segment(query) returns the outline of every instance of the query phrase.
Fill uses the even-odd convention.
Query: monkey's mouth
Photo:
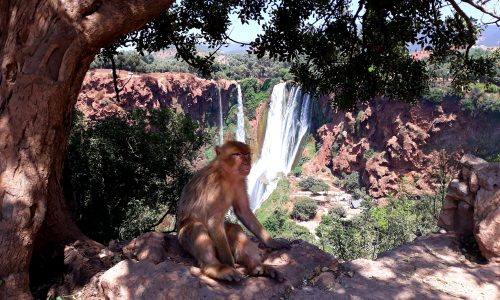
[[[241,172],[246,174],[247,176],[249,173],[251,168],[249,167],[247,168],[241,168],[240,170]]]

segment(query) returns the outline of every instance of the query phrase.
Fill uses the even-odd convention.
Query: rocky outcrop
[[[275,251],[271,252],[261,249],[261,253],[266,263],[272,265],[286,276],[286,283],[279,283],[269,278],[259,277],[246,277],[242,282],[236,283],[218,282],[203,275],[197,267],[195,260],[180,248],[176,236],[158,233],[146,233],[120,248],[115,246],[116,255],[125,255],[128,259],[123,260],[104,272],[97,275],[84,288],[79,291],[79,296],[83,299],[227,299],[269,299],[290,294],[296,289],[303,286],[303,281],[318,275],[323,271],[335,270],[339,264],[336,259],[308,243],[301,241],[294,241],[290,250]],[[245,273],[244,268],[239,268],[240,272]]]
[[[458,242],[452,235],[446,234],[422,237],[413,242],[384,253],[375,261],[360,259],[341,263],[311,244],[301,241],[294,241],[290,250],[267,252],[261,248],[261,254],[267,263],[272,265],[285,275],[287,279],[284,283],[278,283],[269,278],[257,277],[247,277],[238,283],[217,282],[202,275],[194,260],[180,248],[175,235],[156,233],[147,233],[128,243],[114,244],[110,249],[114,251],[114,260],[115,265],[96,274],[82,285],[73,285],[71,290],[58,290],[75,295],[80,299],[272,299],[460,299],[497,299],[500,295],[500,287],[497,279],[500,275],[499,265],[493,263],[481,265],[468,261],[460,251]],[[102,251],[94,253],[96,258],[86,256],[91,262],[98,258],[109,260],[110,255],[103,255]],[[52,289],[52,296],[56,297],[58,289]],[[66,276],[65,279],[75,279],[75,276]],[[77,269],[68,269],[73,273],[78,273]]]
[[[317,144],[321,145],[315,157],[303,166],[303,170],[306,175],[312,175],[327,166],[334,175],[356,171],[360,173],[368,193],[375,197],[384,197],[396,191],[403,178],[415,185],[415,193],[422,194],[434,192],[439,173],[452,176],[457,173],[456,163],[464,152],[478,151],[484,153],[492,153],[500,148],[500,119],[498,115],[480,114],[472,115],[461,110],[457,99],[447,97],[441,105],[422,103],[410,105],[402,102],[377,99],[355,112],[347,112],[339,111],[333,112],[328,123],[316,130]]]
[[[500,163],[489,163],[470,154],[465,154],[460,161],[462,169],[458,177],[451,181],[448,187],[448,191],[441,211],[438,226],[454,232],[461,236],[469,236],[473,234],[484,257],[490,260],[500,261]]]
[[[95,69],[88,72],[82,85],[76,107],[91,119],[99,119],[118,114],[137,108],[149,110],[168,107],[179,113],[184,113],[205,125],[219,126],[219,87],[220,89],[223,115],[227,116],[230,107],[236,103],[236,81],[220,80],[216,81],[203,79],[191,74],[179,73],[164,73],[139,75],[123,71],[119,73],[118,85],[121,89],[119,104],[116,100],[112,77],[110,70]]]

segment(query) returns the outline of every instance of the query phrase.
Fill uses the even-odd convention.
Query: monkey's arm
[[[285,240],[279,239],[273,239],[271,236],[260,223],[250,209],[248,197],[245,191],[245,194],[240,196],[233,204],[234,211],[235,213],[246,228],[250,230],[266,247],[274,249],[290,248],[289,242]]]
[[[232,254],[230,248],[225,231],[224,227],[224,223],[218,222],[214,219],[208,221],[208,230],[211,237],[215,245],[217,251],[218,257],[221,263],[234,267],[235,262]],[[221,217],[222,221],[225,218]]]

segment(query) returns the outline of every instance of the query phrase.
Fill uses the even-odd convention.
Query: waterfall
[[[245,137],[244,116],[241,88],[239,84],[237,84],[237,89],[238,93],[237,97],[238,97],[237,101],[238,101],[237,121],[236,140],[241,142],[245,142]]]
[[[261,203],[266,200],[276,187],[281,174],[286,175],[290,172],[301,142],[309,128],[311,120],[311,99],[309,95],[302,92],[299,86],[287,87],[286,83],[278,83],[273,89],[264,140],[260,158],[252,167],[251,171],[248,177],[248,188],[250,199],[250,205],[253,211],[260,207]]]
[[[224,141],[223,116],[222,105],[221,94],[221,90],[219,86],[218,87],[219,105],[219,144],[222,145]]]

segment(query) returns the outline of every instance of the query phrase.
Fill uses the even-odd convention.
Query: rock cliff
[[[465,238],[474,235],[480,250],[484,257],[492,261],[500,262],[500,163],[489,163],[473,155],[465,154],[460,161],[461,170],[457,177],[450,182],[448,188],[446,197],[441,211],[438,226],[454,232],[458,235]]]
[[[223,116],[227,116],[229,109],[236,101],[236,82],[225,80],[206,80],[191,74],[177,73],[145,74],[139,75],[123,71],[119,73],[118,85],[121,90],[119,104],[116,100],[112,77],[110,70],[97,69],[88,72],[84,80],[78,99],[76,107],[91,119],[98,119],[122,113],[135,108],[142,108],[148,110],[156,108],[170,108],[177,112],[184,113],[204,125],[219,126],[219,88],[221,99]]]
[[[500,265],[493,263],[482,265],[468,261],[460,251],[458,241],[452,235],[442,234],[419,238],[415,241],[385,253],[374,261],[362,259],[346,262],[341,262],[312,245],[302,241],[294,241],[290,250],[267,252],[262,249],[261,253],[266,263],[272,265],[285,275],[287,279],[284,283],[278,283],[269,278],[249,277],[238,283],[217,282],[202,275],[193,258],[181,250],[174,235],[150,232],[130,241],[98,251],[89,251],[79,246],[71,245],[65,251],[65,257],[70,273],[66,275],[64,284],[51,288],[51,295],[72,294],[81,299],[241,299],[457,299],[498,299],[500,295],[500,285],[498,281],[500,274]],[[85,270],[92,270],[88,263],[94,261],[98,267],[89,279],[81,280]],[[102,261],[108,261],[104,267]]]
[[[321,146],[314,158],[302,167],[305,174],[316,174],[326,166],[336,175],[358,171],[367,190],[373,197],[383,197],[397,190],[403,176],[415,184],[415,193],[426,193],[432,191],[437,177],[444,172],[448,175],[453,174],[458,170],[456,163],[465,152],[486,153],[500,149],[500,118],[498,114],[479,114],[474,116],[467,112],[461,111],[458,101],[447,97],[441,105],[422,103],[411,105],[400,102],[378,99],[356,112],[333,112],[330,121],[319,128],[315,134]]]

